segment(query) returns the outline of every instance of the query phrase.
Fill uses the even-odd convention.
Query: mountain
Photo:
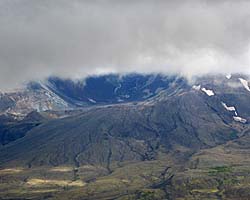
[[[9,162],[13,156],[18,156],[22,162],[26,161],[28,166],[55,163],[52,165],[70,164],[77,165],[93,163],[96,164],[107,165],[109,152],[113,155],[109,158],[115,161],[125,161],[129,155],[139,160],[148,159],[146,154],[151,154],[153,159],[156,155],[158,150],[171,151],[182,149],[193,152],[203,148],[209,148],[236,138],[241,134],[241,130],[246,126],[250,115],[246,115],[248,107],[244,100],[250,97],[250,92],[242,88],[228,88],[228,84],[233,84],[235,80],[217,80],[216,85],[211,81],[207,84],[207,79],[203,79],[199,88],[190,86],[179,87],[179,83],[174,82],[171,86],[160,93],[147,100],[136,104],[130,103],[121,104],[99,107],[94,107],[87,111],[82,111],[82,113],[64,118],[50,121],[30,131],[26,137],[16,142],[5,148],[7,154],[0,158],[2,163],[7,157]],[[46,150],[50,149],[51,157],[40,152],[41,148]],[[37,147],[42,146],[37,153],[37,148],[24,148],[28,145],[27,142]],[[110,150],[108,145],[111,140],[114,144],[115,150]],[[95,159],[89,158],[86,154],[94,154]],[[142,148],[137,152],[132,151],[138,146]],[[98,158],[101,152],[106,154],[101,156],[106,159]],[[124,149],[124,153],[119,153],[118,149]],[[32,155],[29,161],[27,155],[28,153]],[[64,148],[69,149],[61,155]],[[240,99],[234,104],[230,103],[236,101],[233,99]],[[26,158],[21,158],[23,154]]]
[[[14,115],[20,119],[32,111],[39,111],[37,112],[52,110],[70,110],[75,109],[78,107],[84,107],[94,105],[104,105],[118,103],[142,101],[154,96],[162,90],[167,88],[175,81],[185,81],[175,76],[151,75],[130,74],[122,76],[113,74],[114,75],[107,75],[95,77],[89,77],[83,80],[77,80],[63,79],[55,77],[51,77],[44,81],[34,82],[30,82],[25,88],[5,93],[1,93],[0,100],[0,113],[6,113]]]
[[[7,142],[0,149],[0,175],[3,180],[2,187],[10,191],[0,190],[0,195],[7,199],[19,194],[16,188],[21,185],[23,190],[22,197],[28,199],[102,199],[248,199],[249,195],[248,178],[250,157],[248,144],[250,127],[250,110],[249,103],[250,93],[248,77],[239,73],[231,76],[215,75],[199,77],[190,82],[181,77],[166,77],[162,75],[133,75],[122,77],[115,75],[88,78],[85,82],[79,81],[63,80],[55,77],[48,79],[46,83],[32,83],[26,91],[49,91],[53,94],[50,100],[55,96],[69,106],[38,112],[32,112],[21,120],[10,117],[3,118],[2,124],[6,126],[5,130],[13,130],[7,126],[14,126],[14,130],[21,130],[18,126],[34,125],[23,131],[22,136]]]
[[[141,101],[149,98],[155,95],[160,91],[169,87],[172,82],[177,81],[178,77],[174,76],[152,75],[131,74],[122,76],[114,74],[112,75],[107,75],[95,77],[90,77],[82,81],[63,80],[55,77],[48,79],[48,84],[51,89],[52,90],[63,98],[67,99],[75,104],[83,105],[84,104],[99,104],[116,103],[137,101]]]
[[[2,114],[6,114],[11,115],[16,118],[22,119],[23,118],[29,113],[33,111],[37,111],[40,112],[48,110],[63,110],[70,109],[71,105],[70,105],[65,101],[57,95],[51,91],[45,86],[38,83],[29,83],[26,88],[13,91],[5,93],[1,93],[0,98],[0,113]]]

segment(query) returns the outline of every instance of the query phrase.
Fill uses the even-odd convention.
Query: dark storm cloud
[[[83,77],[87,75],[112,72],[144,72],[179,73],[190,77],[198,74],[213,73],[249,72],[250,58],[249,54],[250,26],[250,1],[221,0],[215,1],[196,0],[182,1],[157,1],[121,0],[107,1],[103,0],[81,1],[73,0],[69,1],[63,0],[0,0],[0,87],[4,89],[14,87],[23,82],[33,79],[40,79],[52,75],[57,75],[67,77]]]

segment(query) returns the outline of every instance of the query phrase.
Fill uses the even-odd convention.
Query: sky
[[[41,80],[49,76],[59,76],[69,78],[83,78],[89,75],[108,73],[128,73],[132,72],[143,73],[160,73],[169,74],[176,73],[188,77],[210,73],[250,73],[250,1],[236,0],[139,0],[27,0],[0,0],[0,90],[13,88],[31,80]]]

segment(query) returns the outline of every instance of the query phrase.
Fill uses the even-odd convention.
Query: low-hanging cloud
[[[84,77],[88,75],[113,72],[118,73],[136,72],[147,73],[178,73],[189,77],[209,73],[219,73],[250,72],[250,1],[220,0],[216,1],[210,0],[183,0],[163,1],[131,0],[87,0],[83,1],[77,0],[0,0],[0,89],[6,89],[15,87],[24,82],[31,80],[41,79],[53,75],[75,78]]]

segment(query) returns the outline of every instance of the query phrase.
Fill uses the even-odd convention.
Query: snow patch
[[[124,100],[119,97],[117,97],[117,101],[120,102],[124,102]]]
[[[246,90],[250,91],[249,84],[248,86],[248,81],[244,79],[240,78],[239,79],[240,81]]]
[[[247,120],[243,118],[236,116],[234,116],[233,119],[238,122],[245,123],[247,122]]]
[[[236,111],[236,108],[232,106],[228,106],[225,104],[227,103],[221,102],[224,108],[229,111],[234,111],[235,115],[237,116],[238,115]]]
[[[200,89],[207,94],[208,96],[212,96],[215,95],[213,91],[205,88]]]
[[[241,117],[239,117],[236,111],[236,108],[232,106],[227,106],[226,103],[222,102],[221,102],[225,109],[229,111],[234,111],[235,115],[234,117],[233,115],[233,119],[238,122],[245,123],[247,122],[247,120]]]
[[[88,98],[89,101],[93,103],[97,103],[96,102],[94,99]]]
[[[228,79],[231,79],[232,75],[230,74],[226,75],[227,80]]]
[[[126,99],[130,98],[130,95],[126,94],[127,95],[121,95],[122,98],[126,98]]]
[[[119,86],[114,89],[114,93],[116,94],[117,92],[122,86],[120,83]]]
[[[191,87],[195,90],[200,90],[201,89],[201,85],[194,85]]]

